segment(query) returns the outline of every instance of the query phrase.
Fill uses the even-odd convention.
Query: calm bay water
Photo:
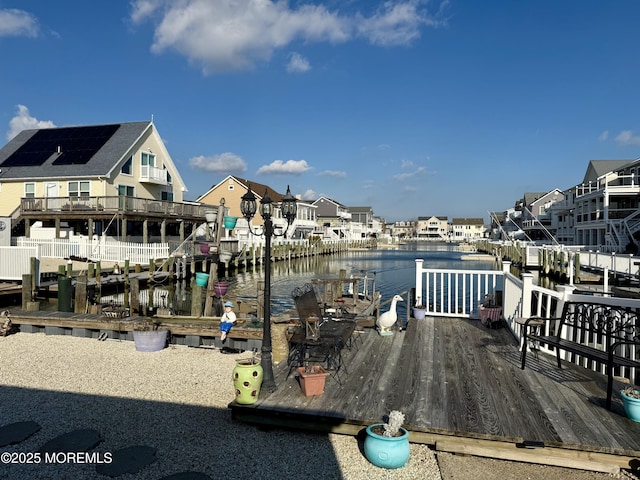
[[[381,292],[383,302],[389,300],[394,294],[406,291],[415,286],[415,260],[419,258],[424,259],[424,268],[492,270],[496,268],[495,261],[479,260],[461,260],[462,256],[469,253],[458,251],[457,245],[444,243],[427,242],[402,245],[396,250],[372,250],[352,251],[342,254],[316,258],[274,263],[272,272],[271,305],[273,315],[294,307],[291,293],[294,289],[315,278],[326,276],[338,276],[341,270],[345,270],[347,276],[375,278],[375,289]],[[262,269],[257,268],[252,271],[242,273],[232,278],[229,294],[242,301],[255,303],[258,282],[264,278]],[[403,315],[405,306],[399,303],[398,314]]]

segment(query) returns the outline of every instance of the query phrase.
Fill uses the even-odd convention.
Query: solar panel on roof
[[[5,167],[24,166],[40,166],[53,155],[57,155],[54,165],[86,164],[103,145],[110,139],[121,125],[112,125],[80,127],[74,127],[39,130],[0,165]]]
[[[68,134],[63,138],[58,138],[58,157],[52,164],[57,165],[85,164],[96,154],[113,135],[118,129],[120,125],[103,125],[105,126],[76,127],[69,130]]]

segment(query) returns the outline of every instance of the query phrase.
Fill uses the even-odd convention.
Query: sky
[[[374,214],[390,222],[433,216],[490,218],[488,212],[509,210],[525,193],[567,189],[581,183],[590,160],[636,160],[640,155],[640,7],[638,0],[488,0],[289,0],[102,0],[0,0],[0,132],[3,144],[23,129],[116,123],[152,120],[188,188],[184,199],[194,200],[230,174],[268,185],[283,194],[289,184],[293,194],[310,201],[324,195],[347,206],[372,206]]]

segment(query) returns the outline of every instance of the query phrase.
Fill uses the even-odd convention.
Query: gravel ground
[[[404,469],[386,470],[373,466],[363,456],[361,443],[357,438],[341,435],[325,435],[262,429],[232,421],[227,405],[234,397],[230,374],[237,359],[247,357],[248,353],[226,355],[214,349],[173,346],[159,352],[149,353],[136,352],[133,342],[103,341],[73,337],[17,333],[0,339],[0,426],[15,422],[33,420],[42,426],[41,430],[21,443],[0,448],[0,452],[36,452],[46,442],[57,436],[74,430],[90,428],[99,431],[104,440],[93,450],[104,455],[135,444],[157,448],[157,460],[137,473],[117,477],[124,479],[157,479],[180,472],[201,472],[212,478],[242,479],[253,478],[271,479],[292,478],[355,479],[519,479],[561,479],[598,480],[630,476],[624,473],[616,477],[595,473],[438,453],[423,445],[411,444],[411,457]],[[97,474],[95,465],[76,463],[24,465],[0,463],[0,479],[83,479],[110,478]]]

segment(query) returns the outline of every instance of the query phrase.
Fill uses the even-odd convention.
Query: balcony
[[[143,183],[149,183],[161,185],[168,185],[167,170],[146,165],[142,165],[140,168],[140,174],[139,181]]]

